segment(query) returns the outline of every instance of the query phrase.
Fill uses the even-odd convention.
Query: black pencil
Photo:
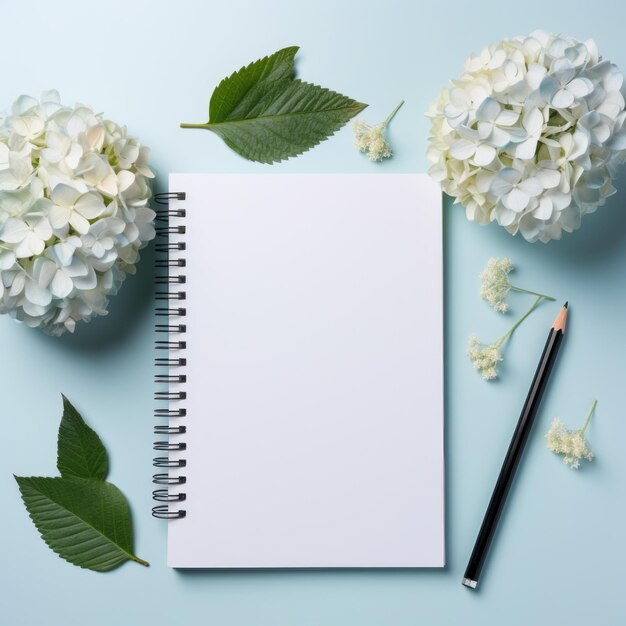
[[[567,301],[553,323],[534,377],[510,444],[497,481],[467,567],[462,582],[464,586],[473,589],[477,587],[480,574],[517,468],[535,417],[560,347],[565,330],[568,308]]]

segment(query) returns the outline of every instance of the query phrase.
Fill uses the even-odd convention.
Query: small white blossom
[[[51,225],[57,231],[64,231],[69,227],[80,234],[86,234],[90,228],[90,221],[100,216],[105,210],[105,206],[100,195],[94,192],[89,192],[82,194],[68,185],[57,184],[51,192],[52,205],[49,212]]]
[[[521,233],[526,240],[547,242],[579,227],[582,217],[604,204],[615,191],[612,181],[619,165],[626,160],[626,106],[622,92],[623,75],[617,66],[600,58],[594,42],[535,31],[530,36],[506,39],[469,58],[461,76],[440,92],[427,114],[432,120],[428,156],[431,177],[442,185],[444,191],[465,207],[467,219],[484,224],[495,221],[512,234]]]
[[[385,138],[384,133],[385,127],[381,124],[371,126],[362,120],[357,120],[353,123],[354,141],[354,146],[360,151],[368,155],[369,159],[373,161],[379,161],[391,157],[392,153],[391,147]]]
[[[511,288],[511,284],[508,277],[509,273],[513,268],[511,260],[507,258],[498,259],[490,258],[486,268],[480,276],[482,283],[480,291],[480,295],[482,299],[486,300],[493,309],[500,312],[507,312],[509,308],[505,300]]]
[[[127,273],[133,273],[141,249],[155,236],[154,213],[148,206],[151,195],[150,179],[155,177],[148,165],[148,150],[123,128],[84,105],[69,107],[61,105],[58,92],[43,93],[39,100],[28,96],[19,97],[5,117],[0,117],[0,312],[53,335],[59,335],[68,330],[73,332],[78,321],[89,321],[93,316],[106,314],[109,297],[117,292]]]
[[[559,419],[554,419],[548,432],[545,436],[547,443],[547,447],[556,454],[563,455],[563,461],[573,469],[578,469],[582,460],[585,459],[591,461],[594,455],[588,446],[585,436],[585,431],[594,412],[597,401],[594,402],[584,425],[581,429],[575,430],[571,430],[566,427],[563,421]]]
[[[5,243],[14,245],[13,252],[16,258],[20,259],[40,255],[44,250],[46,241],[52,237],[53,233],[51,225],[48,217],[38,214],[24,216],[24,219],[11,217],[6,220],[0,234],[0,240]]]
[[[552,297],[547,295],[525,289],[512,285],[509,279],[509,274],[513,269],[513,265],[510,259],[506,258],[497,259],[492,257],[488,262],[487,266],[480,276],[482,283],[480,291],[481,298],[487,301],[491,308],[499,312],[504,313],[508,311],[509,307],[506,301],[506,297],[511,290],[537,296],[547,300],[554,301]]]
[[[484,380],[492,380],[496,378],[498,374],[497,369],[497,364],[503,360],[498,346],[494,343],[487,345],[482,344],[475,335],[471,335],[469,341],[467,353],[473,364],[475,369],[480,372]]]
[[[366,154],[373,161],[379,161],[392,156],[392,150],[390,145],[385,136],[385,132],[388,125],[404,102],[402,100],[382,123],[375,125],[371,125],[360,119],[356,120],[353,124],[354,142],[354,146],[360,151]]]

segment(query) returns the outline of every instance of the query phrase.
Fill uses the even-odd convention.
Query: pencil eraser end
[[[462,581],[463,586],[473,589],[476,589],[479,582],[468,578],[463,578]]]

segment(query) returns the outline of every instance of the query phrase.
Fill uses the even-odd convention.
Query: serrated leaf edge
[[[303,115],[311,115],[317,113],[324,113],[348,109],[354,106],[356,109],[351,117],[355,117],[369,105],[352,99],[345,95],[319,85],[298,79],[294,79],[294,82],[298,82],[305,85],[317,88],[330,95],[335,95],[349,99],[350,103],[345,106],[321,109],[318,111],[302,111],[286,113],[278,115],[272,115],[260,116],[248,119],[227,121],[215,123],[207,122],[206,124],[188,125],[188,127],[201,128],[214,132],[234,151],[239,154],[237,150],[231,145],[229,141],[219,135],[216,129],[223,126],[238,125],[276,118]],[[325,137],[305,148],[301,150],[289,155],[282,159],[265,160],[244,158],[251,161],[270,165],[275,163],[279,163],[294,157],[302,155],[337,133],[348,121],[347,119],[339,128],[331,132]]]
[[[88,478],[93,478],[99,480],[105,481],[109,471],[108,454],[101,438],[97,432],[87,424],[82,415],[65,395],[61,393],[63,404],[63,413],[58,433],[57,442],[57,468],[62,477],[71,478],[69,477]],[[60,432],[67,406],[77,414],[84,427],[89,431],[94,434],[97,440],[100,444],[104,453],[106,462],[106,470],[104,476],[101,478],[97,476],[86,476],[78,474],[64,474],[59,466],[60,456],[60,445]],[[85,467],[88,467],[88,462],[81,449],[81,454],[85,461]]]
[[[302,111],[278,115],[257,117],[246,120],[236,120],[220,122],[210,122],[210,115],[208,123],[180,123],[181,128],[205,129],[216,133],[229,148],[247,160],[269,165],[282,162],[291,158],[299,156],[307,152],[332,136],[346,124],[348,120],[337,129],[331,132],[318,141],[303,149],[280,159],[256,159],[245,157],[228,141],[217,133],[215,129],[220,126],[239,123],[256,122],[260,120],[302,114],[311,114],[312,112]],[[293,67],[293,81],[317,88],[332,95],[336,95],[346,98],[358,107],[351,118],[363,111],[369,105],[357,101],[331,89],[312,83],[295,78],[295,57],[300,48],[299,46],[288,46],[245,65],[241,67],[222,79],[214,89],[209,100],[209,110],[214,96],[225,82],[233,79],[239,73],[250,68],[255,64],[264,62],[281,53],[293,49],[292,61]],[[327,112],[341,110],[349,107],[338,107],[327,109],[323,109],[317,112]]]
[[[59,557],[69,563],[90,571],[99,571],[73,562],[61,555],[48,541],[43,535],[31,513],[25,499],[20,482],[21,479],[50,478],[58,478],[62,480],[72,481],[71,477],[54,477],[34,476],[28,477],[18,476],[14,474],[14,477],[18,485],[20,492],[20,496],[23,502],[29,517],[33,523],[39,535],[46,545]],[[130,560],[138,563],[146,567],[150,565],[148,562],[125,550],[118,545],[113,543],[109,538],[74,512],[68,509],[59,503],[53,503],[77,518],[96,533],[112,544]],[[83,480],[91,480],[110,484],[118,489],[115,485],[106,481],[95,478],[86,478],[74,477]],[[39,492],[44,497],[51,499],[45,494]]]
[[[249,69],[256,64],[268,61],[272,57],[276,56],[281,53],[290,50],[294,50],[293,55],[291,55],[294,71],[293,75],[295,76],[295,57],[300,48],[299,46],[288,46],[247,64],[234,71],[228,76],[224,77],[213,90],[209,103],[209,107],[214,94],[220,89],[225,82],[232,80],[235,76],[244,71]]]

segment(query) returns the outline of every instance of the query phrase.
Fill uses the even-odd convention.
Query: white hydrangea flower
[[[379,161],[392,157],[392,150],[390,145],[385,136],[386,128],[397,112],[404,103],[402,100],[387,117],[382,123],[375,125],[371,125],[360,119],[358,119],[353,123],[354,145],[359,151],[365,153],[371,161]]]
[[[0,312],[53,335],[59,335],[68,330],[73,332],[78,321],[88,321],[94,316],[107,314],[108,296],[116,294],[127,273],[133,273],[142,248],[155,236],[154,223],[155,214],[149,206],[153,174],[148,165],[149,151],[123,128],[84,105],[62,106],[57,91],[47,91],[38,99],[28,96],[19,97],[6,115],[0,117]]]
[[[428,155],[431,176],[465,208],[467,219],[483,224],[495,221],[513,234],[519,232],[529,241],[547,242],[579,227],[583,215],[591,213],[615,192],[612,182],[619,165],[626,160],[626,108],[622,92],[623,74],[614,64],[600,58],[594,42],[535,31],[529,36],[504,40],[467,59],[463,74],[440,93],[427,114],[432,121]]]
[[[563,455],[563,461],[573,469],[579,469],[581,460],[585,459],[591,461],[594,456],[587,443],[585,437],[585,433],[598,401],[594,401],[583,427],[577,430],[571,430],[566,427],[563,421],[559,419],[554,419],[548,432],[545,436],[548,449],[557,454]]]

